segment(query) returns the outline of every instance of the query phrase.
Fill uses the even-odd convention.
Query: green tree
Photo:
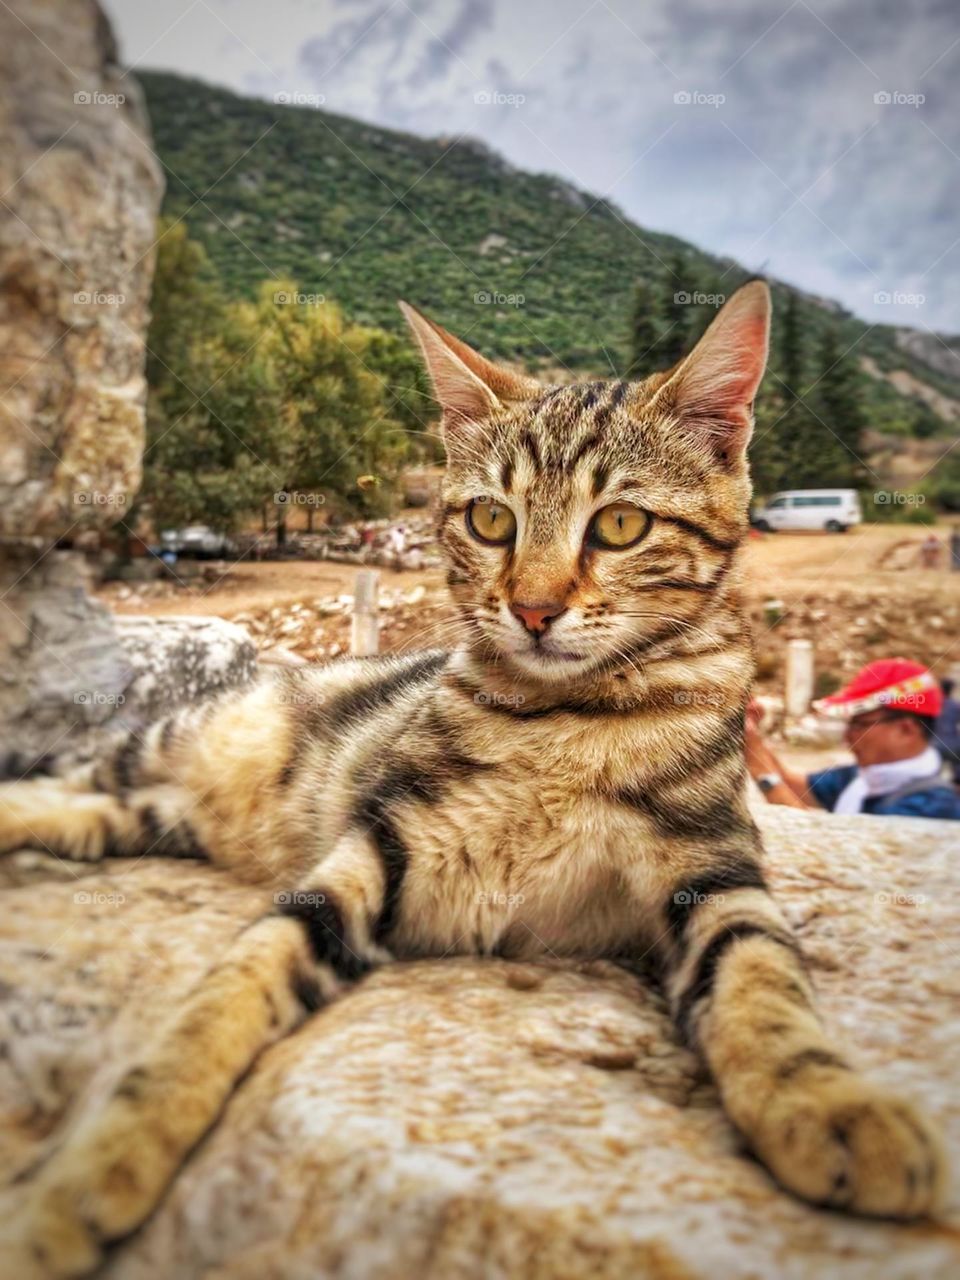
[[[806,335],[797,294],[790,289],[787,294],[781,318],[775,328],[776,338],[774,353],[784,396],[787,402],[799,400],[805,387],[808,367]]]
[[[422,435],[432,407],[426,382],[410,345],[392,334],[347,323],[334,304],[313,305],[290,281],[264,284],[253,302],[226,302],[202,246],[189,239],[182,224],[160,228],[149,335],[147,429],[143,486],[135,514],[148,516],[156,531],[198,520],[226,530],[236,529],[265,504],[274,511],[278,540],[284,540],[289,502],[303,499],[311,512],[329,498],[348,512],[380,510],[388,500],[409,438]],[[357,484],[363,476],[376,478],[376,483]]]
[[[819,377],[816,386],[818,415],[829,438],[822,441],[824,448],[821,462],[822,484],[855,487],[868,479],[867,469],[861,457],[862,437],[867,424],[863,403],[862,377],[835,326],[830,324],[824,331],[818,350]]]
[[[953,445],[938,462],[924,485],[923,490],[934,503],[952,515],[960,515],[960,445]]]
[[[626,371],[627,378],[642,379],[666,366],[659,350],[663,334],[662,301],[662,290],[653,281],[641,280],[635,286],[630,334],[630,361]]]
[[[279,404],[280,425],[271,454],[278,479],[277,492],[292,495],[286,502],[278,502],[278,542],[285,538],[287,504],[299,497],[316,500],[329,494],[339,498],[347,509],[370,513],[382,509],[390,497],[401,463],[408,453],[406,430],[392,414],[387,378],[371,369],[365,359],[373,331],[347,323],[335,304],[302,302],[293,282],[263,284],[256,302],[237,306],[237,325],[247,343],[256,348],[256,364],[264,364],[272,394]],[[357,484],[361,477],[376,477],[376,484]]]
[[[815,405],[804,400],[808,374],[808,346],[806,330],[797,295],[791,290],[776,298],[769,372],[761,401],[751,454],[755,488],[764,495],[785,487],[801,487],[816,483],[824,436],[829,434],[817,419]]]
[[[924,401],[918,400],[909,419],[909,433],[917,439],[926,439],[942,433],[944,429],[944,420]]]
[[[188,238],[183,224],[161,226],[151,303],[152,319],[147,338],[147,426],[143,484],[134,515],[148,515],[155,530],[199,520],[223,529],[235,529],[271,488],[277,488],[274,462],[280,425],[279,400],[267,369],[248,346],[235,321],[235,307],[224,302],[218,279],[200,245]]]
[[[659,350],[661,368],[670,368],[686,355],[691,345],[689,341],[692,309],[689,299],[697,288],[687,257],[679,250],[668,260],[663,299],[664,328]]]
[[[214,336],[222,323],[225,303],[219,278],[202,245],[189,237],[185,223],[162,218],[158,225],[157,252],[151,300],[151,318],[148,331],[145,373],[149,387],[183,403],[197,398],[183,383],[180,375],[190,370],[191,350],[197,340]]]
[[[427,377],[419,355],[407,339],[381,329],[363,329],[359,352],[360,357],[367,368],[383,378],[387,412],[408,434],[408,442],[427,457],[435,459],[442,456],[442,448],[430,429],[439,421],[440,410],[433,399]]]

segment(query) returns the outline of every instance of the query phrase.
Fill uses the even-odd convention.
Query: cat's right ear
[[[468,422],[482,421],[512,402],[529,399],[539,394],[542,389],[536,380],[495,365],[408,304],[400,300],[399,306],[418,344],[447,428],[454,428]]]

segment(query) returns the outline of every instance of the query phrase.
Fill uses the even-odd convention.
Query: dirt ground
[[[757,636],[760,684],[766,688],[779,684],[784,643],[795,635],[814,641],[820,693],[828,692],[866,660],[895,653],[914,656],[933,665],[943,675],[960,662],[960,573],[919,568],[919,544],[925,532],[905,526],[864,525],[843,535],[777,534],[751,537],[744,559],[745,586]],[[180,580],[141,584],[109,583],[98,594],[116,612],[154,615],[201,614],[236,618],[252,628],[262,649],[280,643],[312,661],[330,656],[332,645],[341,653],[346,638],[356,566],[325,561],[290,560],[228,563],[180,562],[176,570]],[[383,648],[412,648],[439,619],[448,616],[440,569],[417,572],[379,571],[386,604],[383,619]],[[340,598],[340,610],[317,611],[314,606]],[[938,527],[945,565],[948,527]],[[415,601],[407,604],[403,597],[422,585]],[[298,626],[290,626],[294,614],[301,615]]]
[[[210,562],[181,562],[175,567],[182,584],[163,582],[143,588],[140,584],[108,583],[96,593],[117,613],[158,616],[195,615],[233,617],[236,613],[288,604],[308,599],[334,597],[352,592],[357,566],[329,561],[286,561]],[[381,587],[408,589],[422,583],[432,590],[442,588],[443,576],[440,571],[394,573],[390,570],[380,570]]]
[[[792,637],[810,638],[815,646],[816,694],[821,697],[851,677],[866,661],[883,656],[908,656],[929,663],[939,675],[960,674],[960,574],[946,570],[949,528],[936,529],[944,547],[940,570],[923,569],[919,564],[919,546],[926,530],[894,525],[865,525],[844,535],[780,534],[751,537],[744,559],[745,588],[757,647],[759,693],[782,694],[785,644]],[[349,651],[351,601],[357,566],[326,561],[291,560],[229,563],[181,562],[176,569],[181,582],[107,583],[97,594],[117,613],[162,616],[185,614],[222,615],[247,627],[266,661],[326,661]],[[384,652],[450,645],[457,635],[457,621],[446,599],[441,569],[416,572],[381,571],[381,648]],[[813,769],[843,758],[843,750],[783,747],[783,758],[796,768]]]

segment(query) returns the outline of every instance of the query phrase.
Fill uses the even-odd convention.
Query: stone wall
[[[80,554],[56,547],[88,530],[108,528],[127,513],[140,483],[144,443],[145,339],[162,181],[135,78],[121,67],[111,30],[96,0],[10,0],[0,7],[0,367],[0,773],[18,774],[37,757],[94,748],[103,735],[143,723],[161,710],[250,677],[254,648],[241,630],[219,620],[119,623],[89,595]]]
[[[144,348],[156,221],[162,188],[160,168],[151,151],[137,82],[119,67],[112,30],[94,0],[10,0],[0,8],[0,182],[5,208],[0,207],[0,536],[52,540],[86,528],[110,526],[139,488],[144,437]]]

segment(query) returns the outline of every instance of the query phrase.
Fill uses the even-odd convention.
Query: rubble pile
[[[858,591],[821,584],[814,590],[799,591],[792,599],[773,601],[755,598],[747,602],[757,650],[759,686],[777,688],[782,682],[787,640],[804,637],[815,644],[816,696],[823,696],[847,681],[863,664],[884,657],[902,655],[931,666],[938,674],[947,675],[954,660],[951,655],[960,629],[960,588],[940,594],[933,602],[926,593],[912,589],[908,582],[885,582],[882,591],[867,586]]]
[[[231,621],[246,627],[258,649],[260,660],[293,665],[308,661],[323,661],[349,653],[353,596],[348,593],[335,597],[306,599],[280,605],[248,609],[231,615]],[[381,588],[379,599],[381,652],[449,646],[459,633],[459,625],[452,606],[442,591],[419,584],[408,590]]]
[[[438,567],[441,561],[435,535],[435,522],[432,516],[425,514],[342,524],[315,531],[291,533],[282,547],[277,547],[273,534],[244,535],[234,540],[242,558],[330,560],[343,563],[411,570]]]

